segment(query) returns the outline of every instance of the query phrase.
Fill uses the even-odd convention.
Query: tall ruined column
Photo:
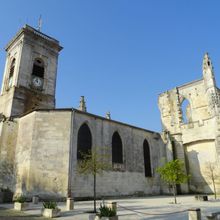
[[[207,95],[209,103],[209,107],[211,115],[211,116],[215,118],[215,123],[216,121],[215,128],[215,137],[216,152],[217,156],[216,158],[219,162],[220,158],[220,95],[218,90],[216,86],[216,83],[214,73],[214,69],[212,65],[211,59],[209,58],[208,53],[206,53],[203,60],[203,77]]]
[[[178,159],[182,160],[185,166],[184,169],[186,173],[187,173],[186,169],[184,148],[182,140],[182,135],[180,126],[182,123],[181,101],[180,99],[178,87],[176,87],[176,88],[160,95],[159,100],[159,107],[161,111],[162,115],[161,116],[164,129],[165,136],[166,142],[167,160],[169,161],[174,159]],[[186,184],[181,184],[178,188],[178,193],[187,193],[188,191],[188,185]]]

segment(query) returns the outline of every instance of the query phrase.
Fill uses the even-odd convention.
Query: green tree
[[[175,205],[177,203],[176,194],[176,185],[179,184],[185,183],[189,177],[189,176],[185,174],[183,161],[177,159],[168,162],[163,166],[158,168],[157,171],[161,176],[161,177],[164,181],[170,185],[171,185],[173,193]]]
[[[213,186],[215,199],[217,199],[217,195],[216,184],[217,178],[218,180],[220,176],[219,173],[219,168],[216,163],[212,162],[207,162],[205,166],[205,170],[204,172],[206,177],[208,177],[208,179],[212,181],[212,184]]]
[[[78,161],[78,165],[77,170],[79,174],[89,175],[93,175],[93,191],[94,207],[94,211],[96,214],[96,179],[98,174],[102,174],[104,170],[105,171],[108,171],[111,167],[109,163],[107,162],[108,158],[107,155],[100,154],[101,148],[94,147],[94,148],[86,154],[83,154],[81,153],[83,159]]]

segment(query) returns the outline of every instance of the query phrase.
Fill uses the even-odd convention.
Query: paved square
[[[213,197],[209,197],[210,201],[199,201],[195,200],[194,196],[178,196],[178,204],[172,204],[173,198],[169,196],[159,196],[155,197],[135,198],[119,199],[115,199],[110,201],[116,201],[118,205],[118,214],[120,220],[139,220],[152,219],[175,220],[183,220],[188,219],[188,214],[187,210],[190,208],[201,208],[202,214],[202,219],[206,219],[205,217],[207,213],[213,212],[220,211],[220,200],[214,200]],[[93,209],[93,201],[82,201],[78,202],[75,202],[73,211],[65,211],[65,203],[58,203],[58,205],[62,211],[61,217],[54,219],[65,220],[88,220],[89,214],[85,212]],[[42,206],[42,202],[36,205],[30,204],[29,209],[24,213],[28,214],[40,216],[40,210]],[[13,204],[0,204],[0,207],[13,208]],[[99,207],[99,204],[103,201],[97,201],[97,207]],[[174,214],[168,214],[172,212]]]

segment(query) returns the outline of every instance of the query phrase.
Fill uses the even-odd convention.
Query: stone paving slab
[[[184,220],[188,219],[188,211],[180,212],[192,208],[201,208],[203,217],[202,219],[206,219],[205,216],[207,213],[220,211],[220,200],[215,200],[211,197],[209,201],[199,201],[195,200],[194,196],[179,196],[177,199],[179,204],[172,204],[173,198],[169,196],[158,196],[156,197],[135,198],[125,199],[115,199],[110,201],[116,201],[118,205],[118,214],[120,220],[142,220],[149,219],[156,220],[154,219],[163,220]],[[58,203],[59,208],[61,208],[62,212],[61,217],[53,219],[66,220],[88,220],[89,214],[85,212],[93,210],[93,201],[82,201],[74,203],[74,211],[65,211],[65,203]],[[42,202],[36,205],[30,204],[29,209],[25,213],[27,214],[40,216],[40,211],[42,207]],[[11,209],[13,208],[13,204],[0,204],[0,207],[3,207]],[[99,204],[103,201],[97,201],[97,207],[99,207]],[[175,213],[173,214],[167,214],[169,213]]]

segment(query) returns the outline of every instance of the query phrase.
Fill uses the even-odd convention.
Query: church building
[[[55,98],[58,58],[59,52],[63,49],[59,41],[26,24],[6,46],[6,61],[0,97],[0,172],[5,174],[0,176],[0,188],[10,188],[16,195],[21,194],[28,197],[38,195],[42,198],[52,197],[63,198],[70,195],[75,198],[91,197],[93,193],[93,179],[91,175],[85,175],[77,173],[77,165],[83,159],[81,154],[97,148],[104,161],[111,165],[111,169],[97,176],[97,197],[137,195],[156,195],[169,192],[167,186],[160,178],[156,170],[166,162],[175,159],[181,159],[184,163],[185,172],[191,176],[188,183],[177,186],[178,193],[185,193],[194,192],[209,193],[213,192],[213,184],[210,175],[211,170],[215,176],[217,192],[220,190],[219,160],[220,156],[220,92],[216,85],[212,63],[207,53],[203,58],[203,78],[175,88],[161,94],[158,101],[163,129],[161,134],[156,132],[126,124],[112,119],[109,113],[105,117],[92,114],[87,112],[85,100],[81,97],[79,108],[55,108]]]
[[[97,177],[97,196],[106,196],[162,194],[166,188],[156,172],[157,167],[162,165],[166,159],[166,147],[159,133],[112,120],[109,114],[105,117],[92,114],[87,112],[84,97],[81,97],[79,109],[69,108],[56,109],[55,104],[55,97],[58,57],[60,52],[63,48],[57,40],[29,26],[25,25],[6,46],[6,61],[0,98],[0,159],[2,164],[12,168],[10,175],[0,176],[0,187],[8,187],[18,194],[22,194],[26,196],[38,195],[42,197],[66,197],[69,192],[74,197],[92,197],[93,181],[92,176],[79,174],[77,170],[77,164],[82,158],[80,152],[86,152],[98,146],[100,155],[108,155],[108,163],[112,165],[110,170],[103,173]]]

